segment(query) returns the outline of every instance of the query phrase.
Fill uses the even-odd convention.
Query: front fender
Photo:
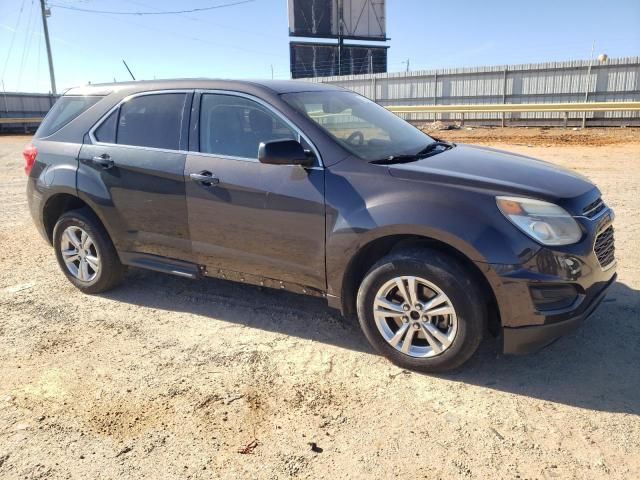
[[[539,250],[539,246],[515,228],[498,210],[493,193],[464,186],[444,185],[420,182],[396,178],[383,171],[370,171],[381,167],[367,165],[338,173],[335,169],[327,175],[326,185],[327,199],[327,282],[329,295],[340,296],[350,261],[363,247],[380,238],[396,235],[414,235],[439,241],[455,249],[476,263],[511,264],[520,264],[528,260]]]

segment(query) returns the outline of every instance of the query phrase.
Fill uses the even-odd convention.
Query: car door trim
[[[92,144],[111,147],[116,146],[152,151],[176,153],[180,154],[206,156],[224,159],[260,163],[257,158],[235,156],[201,152],[188,149],[184,150],[180,149],[167,149],[154,147],[140,146],[99,141],[95,136],[95,132],[107,119],[113,112],[119,109],[121,105],[134,98],[151,95],[177,93],[212,94],[217,94],[241,97],[251,100],[266,108],[285,123],[310,145],[319,164],[306,168],[318,170],[324,169],[324,163],[318,149],[310,139],[302,130],[283,114],[276,109],[272,105],[260,98],[246,93],[228,90],[212,89],[168,89],[166,90],[158,90],[139,92],[126,96],[104,114],[91,128],[88,133],[90,139]],[[200,105],[197,105],[198,117],[200,112]]]

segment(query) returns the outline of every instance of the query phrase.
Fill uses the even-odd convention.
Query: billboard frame
[[[304,78],[294,73],[294,48],[308,46],[337,48],[337,75],[342,76],[342,64],[343,52],[345,48],[353,48],[381,50],[385,50],[384,73],[388,67],[388,45],[362,44],[344,44],[345,40],[376,42],[385,42],[391,39],[386,36],[386,18],[387,0],[322,0],[317,3],[313,0],[288,0],[289,30],[289,38],[302,38],[332,40],[337,40],[337,43],[309,42],[290,40],[290,69],[292,78]],[[357,74],[376,73],[372,64],[367,72]],[[369,58],[373,59],[374,53],[370,53]],[[345,22],[345,8],[348,16]],[[323,33],[313,33],[321,29]],[[327,29],[327,17],[330,23]],[[371,29],[372,25],[379,27]]]
[[[289,37],[300,38],[316,38],[363,41],[378,41],[382,42],[391,40],[386,33],[386,4],[387,0],[382,1],[384,15],[382,20],[384,27],[384,31],[383,35],[352,35],[343,33],[344,17],[342,0],[336,0],[336,5],[335,20],[338,24],[339,33],[297,33],[291,29],[295,27],[292,17],[293,13],[292,9],[296,0],[288,0],[289,20]],[[375,0],[365,0],[372,3]]]
[[[380,50],[387,50],[391,47],[388,45],[362,44],[345,44],[341,42],[322,42],[292,41],[290,44],[290,66],[292,78],[314,78],[312,77],[299,77],[294,76],[293,67],[294,67],[293,58],[293,51],[292,47],[296,46],[311,47],[331,47],[336,49],[340,58],[342,55],[342,48],[356,48]],[[336,65],[339,71],[338,76],[344,75],[340,71],[342,66],[339,60]],[[385,54],[385,63],[388,62],[387,54]],[[378,73],[385,73],[383,72],[369,72],[369,74]],[[384,71],[386,72],[387,68],[386,64]],[[359,75],[351,73],[348,75]]]

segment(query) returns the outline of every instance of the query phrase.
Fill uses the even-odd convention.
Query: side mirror
[[[295,140],[274,140],[276,141],[261,142],[258,151],[258,158],[261,163],[279,165],[298,165],[306,167],[312,166],[314,162],[313,158],[309,157],[299,142]]]

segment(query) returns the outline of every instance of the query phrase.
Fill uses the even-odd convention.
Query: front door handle
[[[114,166],[114,162],[110,157],[108,154],[101,154],[103,155],[93,157],[92,160],[93,163],[100,166],[104,169],[108,169],[113,167]]]
[[[198,173],[192,173],[189,175],[191,180],[202,184],[208,186],[216,185],[219,183],[219,179],[212,174],[211,172],[207,171],[203,171]]]

